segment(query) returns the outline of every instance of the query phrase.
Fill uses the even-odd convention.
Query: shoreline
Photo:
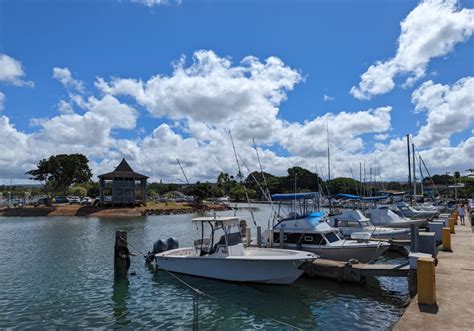
[[[100,217],[134,217],[152,215],[165,215],[184,214],[200,212],[221,211],[231,210],[231,208],[223,205],[215,204],[201,204],[179,203],[148,203],[147,206],[131,207],[97,207],[65,204],[55,205],[49,207],[45,206],[39,207],[30,207],[32,206],[13,208],[6,208],[0,209],[0,216],[5,217],[50,217],[59,216]]]

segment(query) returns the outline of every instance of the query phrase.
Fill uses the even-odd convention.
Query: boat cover
[[[317,198],[318,194],[317,192],[308,192],[307,193],[303,193],[283,194],[273,194],[272,196],[272,200],[274,201],[285,200],[306,199],[310,199]]]

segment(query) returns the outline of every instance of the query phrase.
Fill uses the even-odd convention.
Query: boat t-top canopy
[[[209,222],[222,222],[225,224],[233,224],[239,221],[239,218],[237,217],[200,217],[196,218],[194,218],[193,217],[192,222],[200,223]]]
[[[312,199],[317,198],[318,194],[317,192],[309,192],[305,193],[301,193],[285,194],[273,194],[272,196],[272,200],[275,201],[287,200]]]

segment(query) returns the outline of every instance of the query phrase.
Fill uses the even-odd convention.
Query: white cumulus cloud
[[[426,123],[422,125],[415,139],[416,143],[422,146],[450,146],[450,138],[452,134],[460,132],[472,127],[474,123],[474,77],[466,77],[459,80],[451,86],[439,84],[434,84],[431,80],[424,83],[416,90],[412,93],[412,101],[415,105],[415,112],[427,111]]]
[[[386,93],[393,89],[395,85],[394,78],[399,75],[407,76],[403,86],[410,86],[425,75],[429,61],[433,58],[443,56],[451,52],[456,44],[466,41],[472,34],[474,30],[474,9],[461,8],[457,0],[423,0],[408,15],[401,23],[401,31],[398,41],[398,48],[394,57],[385,61],[378,61],[369,67],[367,71],[361,75],[361,80],[357,86],[353,86],[350,92],[353,96],[359,99],[369,99],[373,96]]]
[[[53,68],[53,77],[63,84],[63,86],[69,89],[75,90],[79,92],[83,92],[85,88],[83,82],[79,80],[74,79],[69,69],[67,68],[62,68],[57,67]]]
[[[2,92],[0,92],[0,111],[3,111],[5,107],[5,100],[6,98],[4,93]]]
[[[31,81],[26,81],[22,79],[25,75],[21,62],[5,54],[0,54],[0,82],[3,82],[17,86],[33,87],[34,83]]]
[[[173,5],[179,5],[181,4],[181,0],[131,0],[132,3],[136,3],[144,5],[148,7],[152,7],[159,6],[175,4]]]

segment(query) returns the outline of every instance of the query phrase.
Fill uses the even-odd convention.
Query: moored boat
[[[262,242],[268,245],[272,241],[271,237],[273,234],[273,244],[278,245],[281,239],[285,247],[316,253],[322,258],[334,260],[345,261],[352,259],[356,259],[363,263],[372,263],[386,251],[390,246],[388,243],[372,241],[367,238],[355,240],[347,240],[343,238],[338,229],[332,227],[327,223],[324,212],[314,212],[310,210],[316,206],[316,201],[317,193],[312,193],[288,194],[276,194],[272,196],[272,200],[280,203],[278,208],[279,212],[278,220],[277,224],[273,226],[273,231],[269,230],[264,231],[262,235]],[[286,207],[290,207],[286,217],[281,217],[282,212]],[[283,231],[283,238],[280,238],[280,231]]]
[[[179,248],[156,254],[155,260],[159,269],[191,275],[229,281],[266,283],[277,284],[289,284],[295,281],[303,272],[302,265],[306,262],[310,262],[318,257],[308,252],[268,248],[262,248],[244,247],[239,227],[239,219],[235,217],[201,217],[191,220],[201,226],[201,238],[195,241],[194,247]],[[209,226],[210,232],[207,236],[204,230],[205,226]]]

